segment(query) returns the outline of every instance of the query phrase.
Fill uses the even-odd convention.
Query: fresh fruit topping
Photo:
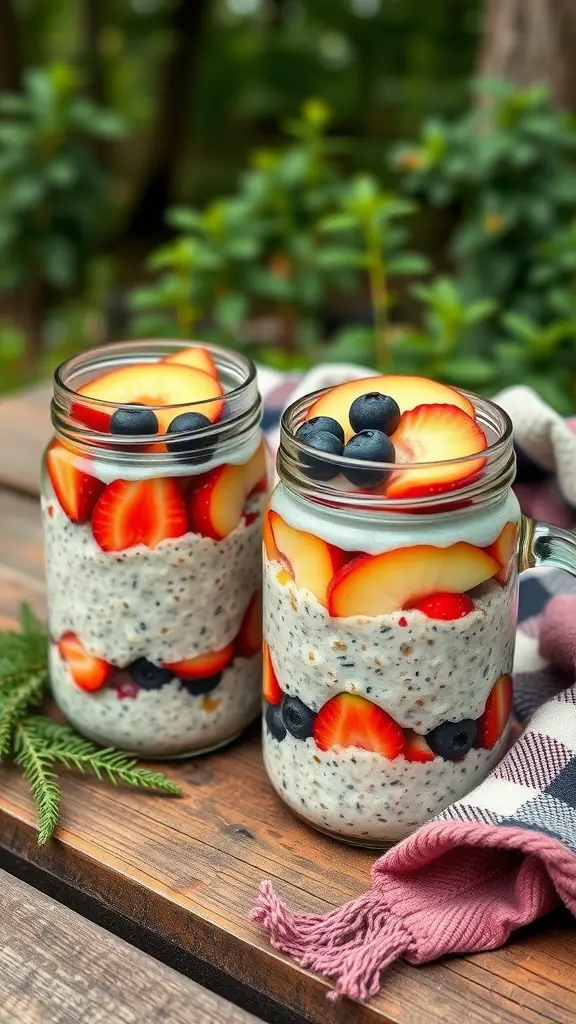
[[[268,503],[264,511],[263,522],[263,543],[266,556],[269,561],[280,561],[281,557],[275,543],[269,518],[270,514],[270,503]]]
[[[104,484],[99,480],[80,468],[83,461],[68,448],[59,442],[54,440],[48,449],[46,456],[46,466],[57,499],[67,517],[76,524],[82,524],[89,520],[96,502],[104,489]]]
[[[155,690],[160,688],[170,682],[176,674],[164,667],[157,666],[144,657],[140,657],[128,666],[127,670],[133,680],[141,689],[148,690]]]
[[[298,587],[311,591],[322,605],[326,606],[328,584],[343,562],[344,556],[341,551],[312,534],[294,529],[283,520],[277,512],[270,510],[269,519],[275,544],[280,556],[280,560],[292,575]]]
[[[164,668],[170,671],[173,676],[177,676],[183,679],[199,679],[211,676],[223,670],[230,662],[234,653],[234,643],[230,643],[225,647],[217,651],[205,653],[192,658],[173,663],[165,663]]]
[[[282,706],[282,717],[285,728],[291,735],[298,739],[305,739],[312,736],[315,717],[315,713],[297,697],[287,695],[284,699]]]
[[[136,699],[140,691],[140,687],[131,680],[120,678],[112,682],[111,686],[115,690],[117,699],[121,700],[126,699]]]
[[[474,744],[476,737],[476,722],[470,719],[466,719],[456,723],[450,722],[444,722],[427,734],[426,739],[428,744],[433,751],[445,760],[457,761],[464,757]]]
[[[513,702],[513,684],[511,676],[503,673],[496,682],[488,698],[484,712],[478,723],[477,746],[490,749],[494,746],[504,731],[510,718]]]
[[[249,461],[240,465],[232,464],[222,465],[210,472],[201,486],[192,492],[188,506],[191,528],[195,532],[215,540],[221,540],[230,534],[240,523],[247,497],[262,486],[262,481],[266,479],[267,468],[266,461],[266,450],[263,442]]]
[[[196,437],[166,441],[166,447],[172,453],[180,457],[192,456],[193,460],[196,464],[210,460],[214,449],[209,447],[209,436],[203,434]],[[167,430],[167,434],[187,434],[205,429],[211,425],[209,418],[201,412],[185,412],[175,417],[169,425]]]
[[[209,351],[199,346],[195,346],[180,350],[164,358],[162,363],[183,365],[201,370],[207,373],[214,378],[218,378],[218,371],[214,361]]]
[[[235,642],[235,650],[237,655],[244,657],[252,657],[262,650],[262,621],[263,617],[262,604],[262,591],[258,590],[252,597],[243,618],[241,626]]]
[[[455,620],[463,617],[473,611],[475,606],[472,600],[465,594],[456,594],[445,592],[438,592],[413,603],[410,607],[423,613],[429,618],[439,620]]]
[[[282,710],[280,705],[267,704],[264,717],[267,730],[269,731],[273,738],[280,742],[285,739],[287,732],[283,721]]]
[[[193,678],[180,677],[180,681],[185,688],[191,695],[196,696],[205,695],[211,692],[217,687],[221,680],[222,676],[221,672],[216,673],[205,677]]]
[[[264,658],[263,659],[263,698],[271,705],[279,705],[282,701],[284,695],[279,683],[271,658],[270,651],[268,646],[265,642],[263,649]]]
[[[307,452],[300,454],[300,460],[304,474],[312,479],[323,481],[329,481],[340,472],[339,466],[325,458],[316,458]],[[327,455],[343,455],[343,443],[335,434],[325,431],[316,431],[308,436],[306,443],[308,448]]]
[[[474,407],[470,401],[457,391],[445,385],[417,376],[391,375],[383,375],[348,382],[332,388],[319,397],[310,407],[307,414],[307,421],[321,415],[336,419],[344,429],[348,440],[355,431],[350,423],[349,416],[350,408],[355,399],[368,393],[378,392],[394,399],[402,413],[422,404],[442,403],[457,406],[474,419]]]
[[[115,411],[110,420],[109,428],[111,434],[122,435],[135,435],[156,434],[158,430],[158,419],[153,410],[139,403],[135,403],[129,406],[122,406]]]
[[[126,365],[96,378],[79,389],[78,394],[84,397],[123,406],[139,404],[146,406],[167,407],[178,405],[186,406],[181,411],[195,411],[205,413],[212,423],[218,420],[223,408],[221,385],[215,378],[201,370],[179,364],[157,363],[143,363]],[[109,430],[110,420],[114,411],[94,407],[79,401],[73,404],[72,415],[93,429],[105,432]],[[167,408],[156,410],[160,433],[165,433],[174,417],[174,409]]]
[[[349,421],[352,428],[355,432],[374,429],[382,432],[389,436],[393,434],[397,428],[400,421],[401,413],[398,404],[391,396],[376,391],[362,394],[352,402],[349,412]]]
[[[456,461],[485,450],[487,446],[486,438],[481,428],[466,412],[454,405],[442,404],[427,404],[418,406],[402,415],[399,426],[392,439],[396,450],[396,460],[397,464],[426,463],[435,463],[427,466],[409,468],[403,471],[399,468],[388,481],[386,492],[388,497],[402,498],[436,494],[452,489],[480,471],[486,462],[484,457],[460,462]]]
[[[276,574],[276,580],[281,586],[285,586],[288,582],[293,581],[293,577],[286,569],[280,569]]]
[[[408,729],[405,735],[406,743],[404,755],[409,762],[427,763],[435,759],[435,753],[430,747],[425,737]]]
[[[518,524],[514,522],[508,522],[504,527],[500,534],[494,543],[487,549],[488,553],[498,561],[502,567],[495,577],[496,580],[503,585],[508,581],[516,552],[518,533]]]
[[[344,565],[328,585],[328,608],[331,615],[338,617],[383,615],[416,603],[426,597],[440,592],[462,594],[490,578],[498,571],[498,563],[483,550],[462,541],[446,548],[423,545],[407,548],[400,548],[374,556],[363,554]]]
[[[102,659],[89,654],[77,636],[73,632],[68,632],[61,637],[58,643],[58,648],[61,656],[66,663],[73,680],[78,687],[85,691],[92,692],[101,688],[109,677],[112,667],[109,663]]]
[[[361,696],[347,693],[340,693],[324,704],[317,714],[314,722],[313,735],[317,746],[325,751],[333,747],[348,747],[353,746],[379,753],[389,759],[394,759],[403,752],[405,743],[403,730],[384,710]]]
[[[349,440],[344,448],[343,456],[360,461],[368,461],[394,463],[395,459],[395,450],[393,444],[385,433],[376,429],[363,429]],[[383,468],[379,470],[358,468],[354,467],[350,468],[342,468],[343,475],[357,487],[372,488],[382,484],[390,475],[391,470]]]
[[[340,423],[335,418],[324,416],[318,416],[304,421],[296,432],[296,437],[303,443],[309,444],[309,438],[319,432],[327,432],[332,434],[340,440],[343,444],[345,439],[344,430]]]
[[[121,551],[140,543],[154,549],[162,540],[181,536],[187,532],[188,524],[185,503],[179,486],[173,478],[154,478],[154,479],[134,481],[117,480],[108,485],[95,505],[92,517],[92,529],[95,540],[105,552]]]

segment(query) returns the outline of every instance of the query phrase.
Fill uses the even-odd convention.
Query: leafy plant
[[[124,754],[111,748],[102,749],[85,740],[72,729],[36,712],[40,709],[48,690],[47,637],[41,624],[24,604],[21,610],[21,632],[0,632],[0,761],[10,758],[23,769],[38,810],[38,843],[45,843],[53,833],[59,821],[60,795],[57,777],[53,769],[58,764],[81,772],[94,774],[98,779],[107,778],[109,782],[154,789],[173,795],[181,795],[181,790],[163,775],[146,769]]]

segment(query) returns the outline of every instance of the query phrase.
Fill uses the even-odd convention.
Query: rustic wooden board
[[[381,995],[367,1007],[326,1002],[326,985],[270,948],[264,934],[246,920],[261,877],[269,877],[293,905],[306,910],[323,910],[357,895],[366,887],[373,857],[314,833],[292,817],[273,792],[262,768],[257,728],[227,750],[168,767],[168,774],[182,784],[186,797],[178,800],[112,788],[70,775],[63,780],[63,816],[57,839],[41,850],[35,843],[33,807],[20,776],[9,768],[0,772],[0,844],[13,854],[94,907],[106,908],[108,926],[130,931],[130,940],[146,947],[161,941],[179,967],[213,986],[226,983],[243,986],[245,1005],[273,1021],[296,1019],[281,1013],[280,1005],[311,1022],[441,1024],[554,1021],[560,1024],[576,1024],[576,935],[563,915],[554,915],[545,931],[539,927],[515,939],[506,949],[418,968],[402,963],[388,970]],[[15,616],[17,602],[26,596],[40,612],[44,606],[41,532],[36,500],[9,491],[14,486],[13,471],[5,473],[4,453],[0,453],[0,626],[6,626]],[[34,493],[33,469],[45,439],[29,434],[26,443],[34,447],[34,458],[27,452],[17,484],[18,491]],[[27,411],[37,405],[33,396],[13,400],[11,415],[35,417]]]
[[[104,1021],[136,1021],[140,1024],[221,1024],[258,1024],[255,1017],[157,961],[23,882],[0,870],[0,1024],[100,1024]]]

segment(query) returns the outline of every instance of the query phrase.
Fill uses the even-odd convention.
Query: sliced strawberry
[[[46,465],[55,494],[61,507],[69,519],[76,524],[87,522],[91,515],[95,504],[104,489],[104,483],[80,468],[81,459],[59,441],[53,441],[46,454]]]
[[[201,346],[193,346],[191,347],[182,349],[161,359],[161,363],[184,365],[202,370],[218,380],[218,371],[215,363],[209,351]]]
[[[403,730],[384,710],[361,696],[347,693],[340,693],[324,704],[318,713],[314,722],[313,735],[317,746],[325,751],[333,747],[348,747],[353,746],[379,753],[389,759],[394,759],[404,751],[405,741]]]
[[[268,645],[264,642],[263,649],[264,658],[263,661],[263,697],[269,704],[276,705],[280,704],[284,696],[283,692],[281,688],[271,659],[270,651]]]
[[[411,608],[423,612],[428,618],[440,620],[455,620],[463,617],[475,609],[474,602],[465,594],[457,594],[445,592],[437,592],[410,605]]]
[[[108,485],[96,504],[92,517],[92,529],[95,540],[103,550],[108,552],[121,551],[141,543],[154,549],[163,539],[180,537],[188,531],[185,502],[177,482],[171,478],[157,478],[148,480],[136,481],[117,480]]]
[[[251,657],[262,650],[262,620],[263,616],[262,601],[262,591],[258,590],[251,599],[243,619],[235,644],[236,654],[245,657]]]
[[[432,495],[452,489],[480,471],[486,462],[485,458],[473,458],[462,462],[456,461],[485,450],[487,446],[486,438],[480,426],[462,409],[454,405],[444,404],[421,405],[403,414],[398,427],[392,438],[396,453],[396,464],[429,463],[434,464],[394,472],[387,482],[385,490],[388,497],[402,498]]]
[[[509,720],[513,703],[513,684],[511,676],[503,673],[496,682],[488,698],[484,712],[478,722],[476,746],[488,749],[492,749],[504,731]]]
[[[104,660],[89,654],[75,633],[70,632],[63,635],[58,642],[58,648],[61,656],[68,666],[71,676],[78,687],[89,692],[96,691],[104,685],[112,670],[112,666]]]
[[[436,756],[426,741],[425,737],[411,730],[406,730],[406,744],[404,754],[407,760],[411,762],[426,763],[432,761]]]
[[[188,505],[191,529],[203,536],[218,540],[224,539],[239,525],[247,498],[259,487],[266,471],[266,450],[263,441],[252,458],[243,464],[225,464],[206,474],[203,484],[191,492]]]
[[[202,654],[192,658],[173,663],[164,663],[163,667],[171,671],[177,676],[187,679],[195,679],[206,678],[221,672],[230,662],[234,653],[234,643],[230,643],[224,648],[218,651]]]

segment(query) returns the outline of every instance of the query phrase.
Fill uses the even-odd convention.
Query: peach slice
[[[230,643],[224,648],[217,651],[205,653],[176,663],[165,663],[163,667],[171,671],[177,676],[191,680],[209,677],[223,670],[232,659],[234,652],[234,644]]]
[[[293,575],[296,585],[313,593],[321,604],[326,606],[328,583],[343,564],[345,555],[341,551],[312,534],[295,529],[285,522],[278,513],[272,510],[269,514],[269,519],[274,541],[282,561],[289,572]]]
[[[473,419],[475,414],[473,404],[457,391],[445,385],[418,376],[396,375],[379,375],[345,383],[335,387],[321,396],[313,403],[308,411],[306,419],[320,416],[328,416],[337,420],[345,430],[347,442],[354,433],[349,421],[349,409],[354,400],[364,394],[375,392],[391,396],[397,402],[401,412],[405,412],[419,405],[439,403],[457,406]]]
[[[334,617],[371,616],[389,614],[440,590],[447,593],[464,593],[495,575],[500,569],[499,563],[483,550],[463,542],[444,548],[423,545],[397,549],[377,555],[363,555],[345,564],[328,585],[328,610]]]
[[[281,556],[276,545],[272,531],[269,518],[270,514],[270,502],[268,502],[264,511],[263,524],[263,543],[266,556],[269,561],[281,561]]]
[[[203,413],[212,422],[216,422],[221,415],[223,406],[222,398],[223,390],[218,380],[201,370],[181,365],[157,363],[128,364],[102,375],[86,384],[77,391],[79,396],[114,403],[107,409],[99,409],[78,401],[73,404],[72,415],[93,429],[107,433],[115,405],[141,404],[158,407],[180,406],[177,410],[170,408],[156,410],[160,434],[166,433],[169,425],[177,414],[194,411]]]
[[[262,650],[262,620],[263,616],[262,601],[262,591],[258,590],[252,597],[243,618],[235,643],[236,654],[245,657],[251,657]]]
[[[517,522],[508,522],[504,527],[497,539],[491,546],[487,548],[488,553],[500,563],[501,567],[500,571],[496,574],[495,579],[504,586],[508,580],[512,567],[512,561],[516,551],[518,532],[519,528]]]
[[[385,492],[388,497],[403,498],[437,494],[450,490],[459,485],[482,469],[486,461],[484,457],[461,462],[456,461],[475,454],[486,449],[487,443],[484,433],[477,423],[458,406],[437,403],[419,406],[402,414],[399,426],[391,439],[396,450],[396,463],[436,463],[432,465],[395,471],[388,480]]]
[[[218,467],[204,476],[204,481],[199,488],[192,491],[188,500],[188,508],[191,531],[216,540],[221,540],[230,534],[240,523],[246,500],[255,490],[262,490],[267,478],[266,448],[263,440],[252,458],[243,464],[228,464]]]
[[[161,362],[165,364],[171,364],[184,365],[202,370],[214,378],[218,380],[218,371],[210,352],[206,349],[200,346],[191,346],[191,347],[180,350],[163,358]]]

